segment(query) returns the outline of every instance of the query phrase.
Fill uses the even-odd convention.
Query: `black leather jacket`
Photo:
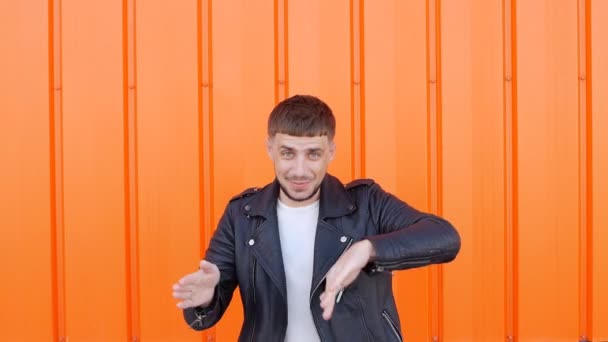
[[[390,341],[402,341],[400,326],[392,291],[392,271],[451,261],[455,258],[460,248],[460,238],[455,229],[446,221],[438,217],[420,212],[383,190],[371,180],[357,180],[345,186],[333,176],[327,174],[321,185],[319,215],[315,241],[313,276],[311,287],[310,306],[318,334],[323,342]],[[244,318],[239,341],[284,342],[287,323],[286,284],[278,229],[276,208],[279,186],[276,180],[263,188],[247,190],[230,201],[206,252],[206,260],[216,264],[222,274],[211,305],[206,308],[192,308],[184,310],[185,321],[194,329],[201,330],[211,327],[221,318],[231,300],[235,287],[239,286],[244,312]],[[353,243],[368,238],[376,249],[376,258],[345,291],[330,320],[323,320],[319,297],[324,290],[326,273],[345,250]]]

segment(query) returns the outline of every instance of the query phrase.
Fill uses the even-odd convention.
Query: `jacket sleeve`
[[[228,206],[221,219],[207,249],[205,259],[217,266],[220,272],[220,279],[218,284],[215,289],[215,293],[210,306],[189,308],[183,310],[184,317],[188,325],[196,330],[203,330],[211,327],[217,323],[222,317],[230,302],[237,284],[234,253],[234,229],[230,219],[229,206]]]
[[[378,235],[365,237],[373,244],[376,254],[375,258],[365,270],[376,272],[399,270],[452,261],[459,252],[461,243],[459,235],[455,228],[447,221],[435,215],[420,212],[394,196],[384,191],[379,185],[375,183],[366,188],[369,192],[369,211],[378,230]]]

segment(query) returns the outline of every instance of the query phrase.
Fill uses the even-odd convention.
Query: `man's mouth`
[[[303,181],[300,180],[296,181],[290,181],[290,182],[294,188],[298,189],[302,189],[306,188],[311,181],[309,180]]]

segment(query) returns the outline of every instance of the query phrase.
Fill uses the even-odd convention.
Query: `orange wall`
[[[0,259],[2,264],[0,341],[133,341],[235,341],[242,317],[239,297],[217,327],[201,334],[186,328],[171,296],[170,286],[180,276],[195,269],[228,198],[247,187],[263,185],[272,179],[272,168],[264,150],[265,120],[276,101],[295,93],[314,93],[330,103],[338,119],[338,155],[330,170],[345,182],[357,177],[370,177],[415,206],[444,216],[456,224],[464,243],[459,259],[449,265],[399,272],[395,277],[395,291],[407,341],[510,341],[549,341],[608,340],[608,124],[608,4],[605,0],[465,0],[457,1],[271,0],[249,1],[22,0],[0,2],[0,41],[3,47],[0,56],[0,210],[1,224]]]

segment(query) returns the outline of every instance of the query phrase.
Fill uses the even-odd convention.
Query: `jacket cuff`
[[[421,221],[409,227],[391,233],[365,237],[372,243],[375,250],[375,258],[363,270],[371,273],[406,269],[424,266],[431,264],[448,262],[454,259],[460,248],[460,240],[458,234],[452,229],[445,227],[431,218],[428,222]]]
[[[208,316],[213,315],[216,310],[219,303],[218,299],[219,289],[219,285],[216,285],[214,292],[214,295],[209,305],[204,307],[202,306],[193,307],[185,309],[183,311],[184,318],[190,327],[196,330],[202,330],[208,328],[212,325],[210,320]]]

